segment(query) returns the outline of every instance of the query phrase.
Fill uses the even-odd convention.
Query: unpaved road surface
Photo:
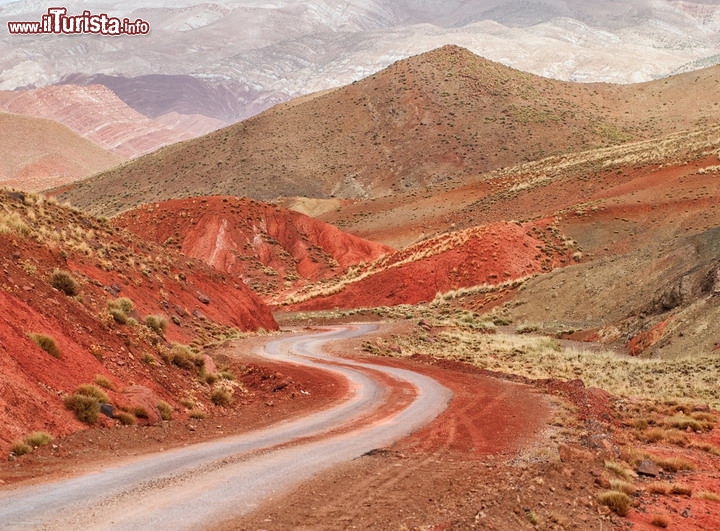
[[[337,359],[321,354],[318,348],[325,342],[359,336],[376,329],[373,325],[344,326],[328,332],[273,341],[266,346],[264,356],[277,361],[295,363],[335,373],[347,379],[351,390],[347,398],[335,406],[301,418],[242,435],[148,456],[126,465],[62,481],[0,493],[0,526],[4,529],[42,528],[47,529],[146,529],[150,528],[193,529],[250,512],[268,497],[339,463],[345,462],[376,448],[384,447],[414,432],[431,421],[445,409],[452,396],[451,392],[431,378],[405,369]]]

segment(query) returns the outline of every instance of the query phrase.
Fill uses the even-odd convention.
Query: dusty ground
[[[720,488],[719,457],[695,448],[657,443],[643,445],[632,438],[633,429],[623,422],[612,397],[602,391],[585,388],[581,382],[546,381],[531,383],[506,375],[495,375],[465,364],[418,356],[408,360],[372,358],[374,362],[403,366],[432,376],[452,389],[456,396],[444,414],[424,429],[388,448],[381,448],[323,474],[289,492],[280,493],[249,516],[220,525],[218,529],[579,529],[657,529],[648,522],[662,514],[671,529],[716,529],[720,524],[720,502],[683,495],[649,493],[650,479],[632,479],[640,490],[632,498],[635,506],[626,519],[597,504],[597,497],[614,477],[604,466],[604,460],[617,460],[628,447],[690,458],[697,470],[664,474],[656,480],[689,484],[695,493]],[[224,416],[198,420],[173,421],[154,427],[93,428],[73,435],[15,461],[0,463],[0,476],[5,488],[95,470],[150,452],[243,431],[327,405],[347,391],[341,383],[293,367],[258,364],[251,351],[269,338],[257,337],[240,344],[241,363],[255,362],[256,382],[246,382],[251,395],[240,407]],[[334,344],[334,353],[363,358],[362,338]],[[720,443],[718,429],[708,433],[686,435],[709,444]],[[380,336],[400,333],[413,323],[404,322],[381,327]],[[214,355],[224,361],[231,350],[225,347]],[[273,391],[277,381],[290,382],[282,390]]]

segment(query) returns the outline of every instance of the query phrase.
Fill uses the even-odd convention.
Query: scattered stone
[[[104,403],[100,404],[100,413],[101,413],[106,416],[112,418],[114,415],[114,409],[112,405],[107,403]]]
[[[648,476],[653,477],[657,477],[661,474],[661,470],[653,461],[649,460],[642,460],[638,465],[636,472],[640,475]]]
[[[191,424],[189,425],[188,426],[188,430],[192,432],[196,431],[196,426],[195,426]]]
[[[561,462],[565,463],[572,462],[584,462],[593,460],[594,456],[592,452],[565,444],[558,445],[558,450]]]
[[[210,299],[206,294],[199,292],[198,295],[198,300],[202,303],[207,305],[210,304]]]

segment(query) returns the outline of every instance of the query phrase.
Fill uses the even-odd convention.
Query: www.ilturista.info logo
[[[46,14],[41,17],[41,21],[29,22],[8,22],[8,29],[11,34],[29,35],[38,34],[96,34],[116,36],[123,35],[144,35],[149,33],[150,29],[149,23],[141,19],[131,21],[127,18],[122,19],[104,14],[93,14],[86,9],[81,15],[67,16],[67,9],[63,7],[54,7],[48,9]]]

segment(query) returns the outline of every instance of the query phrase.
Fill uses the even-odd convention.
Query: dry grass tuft
[[[123,425],[136,425],[136,417],[131,413],[123,411],[119,411],[121,412],[116,413],[114,417]]]
[[[666,529],[670,523],[670,519],[663,515],[653,515],[649,523],[655,527]]]
[[[598,497],[598,503],[599,503],[608,507],[620,516],[627,516],[632,505],[632,500],[628,495],[622,492],[612,490],[601,493]]]
[[[670,493],[672,487],[669,483],[665,482],[651,482],[647,487],[649,492],[655,494],[660,494],[665,495]]]
[[[707,491],[700,491],[693,494],[694,498],[707,500],[716,502],[720,502],[720,495],[713,492]]]
[[[55,269],[52,274],[50,283],[54,288],[68,296],[74,296],[79,294],[79,287],[78,283],[71,273],[65,270]]]
[[[33,342],[44,351],[52,356],[57,359],[61,359],[62,355],[60,351],[54,338],[48,335],[36,333],[29,333],[28,335]]]
[[[677,483],[673,483],[670,487],[670,493],[678,495],[691,496],[692,492],[692,488],[688,485]]]
[[[223,406],[229,405],[232,399],[233,394],[231,389],[224,387],[217,387],[212,390],[210,397],[212,402],[216,405]]]
[[[637,491],[637,487],[631,483],[622,480],[613,479],[609,480],[611,489],[615,491],[623,492],[629,495],[635,494]]]
[[[100,374],[97,374],[94,379],[95,384],[96,384],[101,387],[109,390],[113,390],[114,386],[110,380],[105,376]]]
[[[160,414],[162,419],[166,421],[172,420],[173,408],[167,402],[159,401],[156,406]]]

